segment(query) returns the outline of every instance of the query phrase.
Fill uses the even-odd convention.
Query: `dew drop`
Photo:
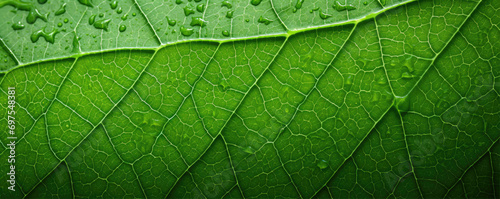
[[[261,16],[260,17],[258,20],[259,23],[265,23],[263,24],[268,25],[272,22],[274,21],[268,19]]]
[[[31,40],[33,43],[37,42],[40,37],[42,37],[48,42],[53,44],[55,41],[55,35],[60,32],[59,31],[55,29],[51,32],[46,32],[44,27],[40,30],[36,31],[31,34]]]
[[[181,26],[180,29],[182,35],[187,36],[191,36],[194,32],[195,31],[191,28],[186,28],[183,26]]]
[[[317,164],[318,168],[323,169],[327,168],[328,166],[328,161],[324,160],[320,160]]]
[[[249,154],[254,154],[255,152],[255,150],[250,146],[246,147],[242,150],[246,153]]]
[[[92,3],[91,5],[91,0],[78,0],[80,4],[81,2],[81,4],[89,7],[93,7]]]
[[[339,1],[335,1],[333,7],[335,9],[338,11],[351,10],[357,9],[352,5],[350,4],[342,5]]]
[[[68,23],[69,21],[69,19],[65,18],[64,21],[64,23]]]
[[[207,23],[207,21],[206,21],[200,17],[192,17],[192,20],[190,24],[192,26],[196,26],[205,27]]]
[[[133,15],[131,16],[134,16],[135,18],[136,14],[135,12],[131,14]]]
[[[122,16],[121,18],[124,22],[128,17],[128,14],[126,14]]]
[[[185,16],[188,16],[195,13],[195,12],[191,7],[187,6],[185,7],[184,8],[184,12]]]
[[[38,0],[38,3],[40,4],[44,4],[48,1],[46,0]]]
[[[405,73],[402,73],[401,77],[404,79],[409,79],[414,78],[414,76],[408,72],[403,72]]]
[[[172,19],[171,20],[168,16],[166,17],[169,25],[171,26],[175,26],[176,24],[176,20]]]
[[[47,18],[49,14],[50,13],[48,13],[44,15],[40,14],[40,12],[36,9],[34,7],[30,9],[28,15],[26,19],[29,24],[34,24],[38,18],[42,19],[43,21],[47,22]]]
[[[224,78],[220,81],[219,86],[223,91],[227,91],[230,87],[229,84],[225,78]],[[227,32],[227,36],[229,36],[229,32],[225,31]],[[224,36],[226,36],[225,34]],[[223,33],[224,35],[224,32]]]
[[[249,19],[245,19],[245,22],[249,22],[250,20]]]
[[[126,26],[124,25],[120,25],[119,30],[120,32],[124,32],[126,30]]]
[[[229,31],[225,30],[223,32],[222,30],[222,35],[227,37],[231,36],[230,35]]]
[[[251,4],[255,6],[259,5],[260,4],[262,0],[251,0]]]
[[[349,86],[353,84],[353,75],[348,75],[345,80],[345,85],[348,85]]]
[[[112,1],[114,2],[110,3],[110,7],[113,9],[116,9],[118,5],[118,2],[116,1]]]
[[[315,8],[311,10],[310,9],[310,13],[314,13],[312,12],[320,10],[319,9],[319,7],[317,7]]]
[[[96,16],[95,13],[93,16],[92,14],[89,18],[89,23],[90,25],[94,24]]]
[[[380,93],[379,92],[375,92],[372,97],[372,101],[371,99],[372,102],[376,102],[380,100]]]
[[[79,41],[80,39],[77,35],[76,37],[76,33],[75,32],[72,43],[73,45],[73,47],[72,52],[76,53],[80,52],[80,48]]]
[[[117,9],[117,14],[121,14],[122,12],[122,8],[121,7]]]
[[[385,85],[386,83],[385,78],[382,77],[378,79],[377,83],[380,85]]]
[[[104,13],[100,13],[99,16],[100,18],[104,17]]]
[[[320,18],[323,19],[327,19],[331,17],[332,17],[332,15],[325,13],[321,11],[319,13]]]
[[[178,5],[183,3],[182,0],[176,0],[175,3],[178,4]]]
[[[232,8],[232,4],[228,1],[223,1],[221,7],[226,7],[230,9]]]
[[[226,14],[227,19],[228,18],[232,18],[233,16],[234,11],[228,11]]]
[[[414,72],[414,70],[413,65],[414,67],[411,57],[407,57],[409,58],[405,59],[405,61],[403,65],[407,68],[410,73]]]
[[[408,96],[396,96],[395,99],[395,103],[394,103],[397,110],[401,113],[405,113],[409,111],[410,109],[410,101]]]
[[[64,25],[62,23],[58,23],[57,25],[58,27],[62,27]]]
[[[11,27],[15,30],[20,30],[25,28],[25,24],[24,26],[21,22],[16,22],[18,23],[13,23]]]
[[[109,19],[105,19],[97,21],[93,24],[95,28],[100,29],[105,29],[103,30],[108,31],[108,27],[111,20]]]
[[[156,119],[150,119],[152,120],[151,125],[153,127],[160,127],[161,125],[160,120]]]
[[[367,5],[369,3],[366,1],[362,4]]]
[[[203,12],[205,9],[205,5],[203,4],[199,4],[199,6],[198,4],[196,8],[198,12]]]
[[[294,13],[299,9],[301,8],[303,3],[304,3],[304,0],[297,0],[297,1],[293,10]]]
[[[55,13],[56,16],[64,14],[66,11],[66,3],[62,4],[61,6]]]

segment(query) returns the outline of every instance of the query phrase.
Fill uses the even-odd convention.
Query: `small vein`
[[[21,65],[22,64],[13,52],[6,44],[2,38],[0,38],[0,44],[9,54],[14,60],[15,61],[17,65]]]
[[[500,138],[497,138],[483,154],[478,158],[466,169],[465,170],[455,183],[449,188],[443,198],[448,198],[448,195],[453,188],[460,182],[463,182],[463,178],[471,168],[472,168],[484,157],[489,154],[494,145],[499,142]]]
[[[273,2],[273,0],[268,1],[270,2],[271,6],[272,9],[278,19],[283,27],[285,28],[285,31],[289,31],[290,30],[283,21],[280,17],[275,8]]]
[[[162,42],[160,38],[155,30],[153,26],[146,15],[143,11],[141,7],[139,5],[137,1],[138,0],[133,0],[133,1],[135,5],[139,10],[146,20],[153,33],[155,34],[156,38],[160,45],[162,44]]]

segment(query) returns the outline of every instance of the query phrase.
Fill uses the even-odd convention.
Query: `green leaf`
[[[0,128],[4,134],[0,138],[1,198],[297,198],[492,198],[500,195],[500,58],[500,2],[495,0],[457,1],[422,0],[310,1],[250,0],[246,1],[216,0],[123,1],[83,0],[69,2],[0,0],[0,81]],[[10,158],[15,155],[15,192],[9,190]],[[9,87],[15,87],[15,115],[9,112]],[[15,139],[8,138],[9,116],[15,116]],[[13,150],[9,143],[14,140],[16,144]]]

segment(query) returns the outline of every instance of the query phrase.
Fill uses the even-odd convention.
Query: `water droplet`
[[[196,2],[200,2],[202,0],[193,0]]]
[[[91,15],[89,19],[89,23],[90,25],[94,24],[96,15],[94,14],[95,15]]]
[[[403,72],[405,73],[402,73],[401,77],[404,79],[409,79],[414,78],[414,76],[408,72]]]
[[[64,14],[66,11],[66,3],[62,4],[61,6],[55,13],[56,16]]]
[[[325,13],[321,11],[319,13],[320,18],[323,19],[327,19],[331,17],[332,17],[332,15]]]
[[[226,7],[230,9],[232,8],[232,4],[228,1],[223,1],[221,7]]]
[[[161,124],[159,119],[151,119],[152,121],[151,126],[156,127],[161,127]]]
[[[171,26],[175,26],[176,24],[176,20],[172,19],[171,20],[168,16],[166,17],[169,25]]]
[[[397,110],[401,113],[405,113],[409,111],[410,109],[410,101],[408,96],[403,96],[405,97],[400,96],[396,96],[395,99],[395,103],[394,103]]]
[[[30,9],[28,15],[26,19],[28,23],[33,24],[35,23],[38,18],[42,19],[43,21],[47,22],[47,18],[49,13],[48,13],[44,15],[40,14],[40,12],[36,9],[34,7]]]
[[[128,17],[128,14],[126,14],[122,16],[121,18],[124,22]]]
[[[219,83],[219,86],[223,91],[227,91],[230,87],[228,81],[224,78],[222,78]],[[229,37],[229,32],[227,33],[228,35]]]
[[[222,35],[227,37],[231,36],[230,35],[229,31],[225,30],[223,32],[222,30]]]
[[[357,9],[352,5],[350,4],[342,5],[339,1],[335,1],[333,7],[335,9],[338,11],[351,10]]]
[[[117,14],[121,14],[122,12],[122,8],[121,7],[117,9]]]
[[[16,0],[6,0],[8,1],[4,1],[0,2],[0,7],[2,7],[6,5],[9,5],[19,10],[24,10],[29,12],[28,15],[28,17],[26,17],[26,21],[30,24],[31,24],[35,23],[36,19],[40,18],[41,19],[46,22],[47,22],[48,13],[44,15],[40,14],[40,13],[33,5],[33,4]],[[15,13],[18,11],[12,11]]]
[[[353,79],[354,79],[353,75],[347,75],[347,77],[345,79],[345,85],[348,85],[349,86],[353,84]]]
[[[319,9],[319,7],[317,7],[315,8],[311,10],[310,9],[310,13],[314,13],[312,12],[320,10]]]
[[[178,5],[183,3],[182,0],[176,0],[175,3],[178,4]]]
[[[38,0],[38,3],[40,4],[44,4],[48,1],[46,0]]]
[[[268,19],[261,16],[260,17],[258,20],[259,23],[265,23],[263,24],[268,25],[272,22],[274,21]]]
[[[120,32],[124,32],[126,30],[126,26],[124,25],[120,25],[119,30]]]
[[[405,59],[405,61],[403,65],[406,66],[406,67],[411,74],[413,71],[414,71],[412,59],[411,57],[407,57],[409,58]]]
[[[93,7],[92,3],[91,5],[91,0],[78,0],[80,4],[81,2],[81,4],[89,7]]]
[[[187,6],[185,7],[184,8],[184,12],[185,16],[188,16],[195,13],[195,12],[191,7]]]
[[[118,2],[116,1],[112,1],[114,2],[110,3],[110,7],[113,9],[116,9],[118,5]]]
[[[31,34],[31,40],[33,43],[37,42],[40,37],[42,37],[48,42],[53,44],[55,40],[55,35],[60,32],[59,31],[55,29],[51,32],[46,32],[44,27],[40,30],[36,31]]]
[[[301,8],[304,1],[305,0],[297,0],[295,7],[293,10],[294,13],[299,9]]]
[[[380,85],[385,85],[386,83],[386,82],[385,78],[382,77],[378,79],[377,83]]]
[[[194,32],[195,31],[191,28],[186,28],[183,26],[180,27],[181,34],[185,36],[189,36],[193,34]]]
[[[255,150],[250,146],[246,147],[243,149],[244,152],[250,154],[254,154],[255,152]]]
[[[136,14],[135,12],[131,14],[133,15],[131,16],[134,16],[135,18]]]
[[[100,18],[104,17],[104,13],[100,13],[99,16]]]
[[[245,22],[249,22],[250,20],[249,19],[245,19]]]
[[[208,21],[206,21],[200,17],[192,17],[192,20],[190,24],[192,26],[198,26],[202,27],[206,26],[207,22]]]
[[[374,94],[373,92],[372,101],[372,102],[376,102],[380,100],[380,93],[379,92],[375,92]]]
[[[201,4],[197,5],[196,9],[197,9],[198,12],[203,12],[205,8],[205,4]]]
[[[65,18],[64,21],[64,23],[68,23],[69,21],[69,19]]]
[[[251,0],[251,4],[255,6],[259,5],[260,4],[262,0]]]
[[[72,52],[76,53],[80,52],[80,48],[79,41],[80,38],[76,36],[76,34],[75,32],[72,43],[73,45],[73,47]]]
[[[328,161],[324,160],[320,160],[317,164],[318,168],[323,169],[327,168],[328,166]]]
[[[227,19],[228,18],[232,18],[233,16],[234,11],[228,11],[226,14]]]
[[[366,1],[362,4],[367,5],[369,3]]]
[[[108,27],[111,20],[109,19],[105,19],[97,21],[93,24],[95,28],[100,29],[105,29],[103,30],[108,31]]]
[[[21,22],[16,22],[18,23],[13,23],[11,27],[15,30],[20,30],[25,28],[25,24],[24,26]]]
[[[64,25],[62,23],[58,23],[57,25],[58,27],[62,27]]]

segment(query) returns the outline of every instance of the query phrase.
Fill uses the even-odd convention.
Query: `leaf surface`
[[[490,198],[499,196],[500,85],[499,80],[500,2],[494,0],[464,1],[412,0],[328,1],[199,1],[124,1],[24,2],[12,0],[0,2],[0,24],[7,28],[0,29],[1,110],[1,130],[7,131],[8,86],[16,88],[16,192],[2,191],[1,197],[32,198],[72,197],[76,198],[123,197],[146,198],[332,198],[418,198],[459,197]],[[2,136],[0,156],[7,158],[10,152],[7,136]],[[10,164],[3,160],[0,171],[7,174]],[[1,189],[8,190],[5,182]]]

